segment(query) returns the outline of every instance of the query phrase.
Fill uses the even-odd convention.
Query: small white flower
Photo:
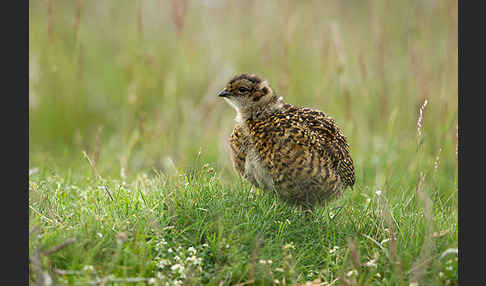
[[[90,271],[88,272],[94,271],[94,267],[91,265],[86,265],[83,267],[83,271]]]
[[[161,248],[165,246],[166,244],[167,246],[167,241],[166,243],[165,239],[162,238],[161,241],[160,241],[155,245],[160,248]]]
[[[173,251],[172,248],[169,248],[168,251],[170,253],[174,252]]]
[[[307,275],[307,279],[308,277],[309,279],[313,277],[315,273],[315,271],[311,270],[310,271]]]
[[[98,232],[97,234],[101,239],[103,236],[103,234]]]
[[[334,254],[338,249],[339,251],[339,246],[335,246],[331,249],[330,249],[329,253],[332,254]]]
[[[352,275],[357,275],[358,273],[356,269],[354,269],[352,270],[348,272],[347,272],[346,276],[349,277],[354,276]]]
[[[157,264],[157,265],[159,268],[163,268],[170,263],[169,262],[169,261],[165,259],[161,259]]]
[[[156,284],[156,279],[152,277],[153,278],[151,278],[148,280],[148,284]]]
[[[171,265],[171,270],[173,271],[177,271],[178,273],[182,273],[184,270],[184,266],[180,264],[176,264],[172,266]]]
[[[387,243],[386,242],[390,241],[390,238],[387,238],[383,240],[382,239],[381,244]]]
[[[279,267],[274,269],[276,270],[274,271],[282,272],[283,274],[284,270],[284,269]]]
[[[330,211],[329,214],[330,219],[333,219],[335,217],[335,213],[332,211]]]
[[[382,191],[381,190],[377,190],[376,192],[375,190],[375,194],[378,196],[381,196],[382,195]]]
[[[188,248],[188,251],[190,255],[195,255],[197,251],[194,247],[193,248],[192,246]]]
[[[201,258],[197,258],[197,257],[193,255],[193,256],[187,258],[186,261],[188,261],[196,265],[199,265],[201,262]]]
[[[182,259],[177,255],[173,258],[177,261],[180,261]]]
[[[377,265],[375,259],[373,259],[369,261],[364,264],[364,266],[369,267],[377,267]]]
[[[293,243],[294,242],[290,242],[290,243],[284,245],[283,248],[286,249],[290,249],[288,248],[293,249],[295,248],[295,247]]]

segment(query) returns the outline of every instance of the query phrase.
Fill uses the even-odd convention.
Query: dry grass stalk
[[[359,52],[358,59],[361,73],[363,80],[366,80],[367,76],[367,72],[366,65],[365,65],[362,51],[360,50]]]
[[[415,81],[418,81],[419,78],[421,78],[421,71],[422,69],[420,65],[422,61],[422,58],[419,58],[418,54],[417,53],[417,49],[415,45],[414,45],[410,48],[410,58],[412,74],[413,74]]]
[[[412,74],[416,84],[416,88],[420,90],[421,98],[424,99],[428,97],[429,93],[429,86],[430,82],[427,78],[425,71],[424,62],[423,56],[417,52],[417,48],[414,44],[411,49],[410,57]]]
[[[76,242],[76,238],[71,238],[47,251],[43,251],[37,248],[33,251],[33,255],[29,259],[29,281],[32,285],[43,286],[53,285],[53,277],[50,276],[55,273],[49,273],[49,271],[45,270],[42,261],[42,256],[48,259],[48,256],[59,251],[64,248]],[[47,261],[49,265],[49,261]]]
[[[329,65],[329,55],[330,45],[329,34],[328,32],[324,32],[323,35],[322,51],[323,65],[323,75],[325,79],[326,77]]]
[[[42,262],[41,260],[39,251],[37,250],[29,260],[29,284],[32,283],[32,285],[37,286],[44,286],[48,284],[47,280],[51,279],[49,275],[43,270]]]
[[[341,76],[344,70],[346,60],[345,57],[342,46],[342,42],[340,34],[339,27],[337,23],[332,23],[331,26],[331,33],[333,41],[333,42],[337,56],[338,62],[338,72],[341,79]]]
[[[100,176],[98,174],[93,162],[86,152],[84,151],[82,151],[84,156],[88,162],[92,171],[93,175],[96,181]]]
[[[76,240],[75,238],[71,238],[60,244],[56,246],[51,249],[44,252],[45,256],[46,254],[47,256],[57,252],[66,247],[76,242]]]
[[[138,1],[137,14],[137,30],[138,34],[139,42],[143,39],[143,26],[142,9],[142,1]]]
[[[418,136],[420,137],[422,135],[422,131],[423,115],[425,109],[428,103],[428,101],[426,98],[425,100],[419,111],[419,115],[417,123],[417,128]]]
[[[94,163],[85,151],[82,151],[84,156],[88,162],[92,171],[94,177],[96,182],[99,178],[101,180],[102,178],[97,171],[96,167]],[[105,184],[103,184],[103,188],[108,195],[113,202],[114,200],[114,199],[109,190],[107,185]]]
[[[433,222],[432,212],[433,204],[431,200],[425,193],[423,190],[423,186],[425,175],[421,171],[420,175],[419,184],[417,188],[417,195],[420,201],[422,202],[424,211],[424,218],[426,222],[426,232],[424,238],[424,242],[418,259],[411,268],[410,275],[411,275],[410,280],[413,283],[420,283],[420,281],[426,272],[427,266],[431,259],[431,255],[433,248],[434,243],[433,238],[432,226]]]
[[[351,280],[346,278],[344,273],[341,273],[338,279],[340,280],[341,284],[341,285],[348,286],[356,286],[358,285],[356,281],[353,279]]]
[[[440,147],[437,155],[434,162],[434,171],[437,171],[439,166],[440,160],[440,156],[442,149],[441,147]]]
[[[330,286],[335,284],[339,279],[340,278],[337,278],[330,282],[323,281],[319,278],[316,279],[312,281],[307,281],[303,283],[299,284],[294,284],[297,286]]]
[[[103,130],[103,126],[99,126],[97,132],[95,139],[95,142],[93,156],[93,166],[97,171],[97,165],[99,161],[100,153],[101,153],[102,145],[101,138]]]
[[[176,27],[176,31],[179,37],[180,37],[184,26],[185,18],[187,13],[188,1],[186,0],[173,0],[171,1],[172,11],[172,18],[174,23]]]
[[[131,283],[146,282],[150,280],[150,278],[140,277],[117,278],[112,275],[109,276],[91,281],[86,282],[91,285],[106,285],[111,282],[116,284],[119,283]]]
[[[248,281],[236,284],[233,286],[239,286],[250,285],[254,284],[255,280],[252,279],[248,280]],[[223,280],[218,284],[220,285],[224,285],[225,280]]]
[[[81,1],[83,0],[76,0],[75,10],[74,27],[74,41],[77,42],[77,37],[79,28],[81,13],[82,4]]]
[[[360,256],[358,251],[356,245],[352,239],[349,239],[348,242],[348,247],[350,251],[351,259],[352,262],[355,269],[360,269]]]
[[[376,68],[378,76],[381,80],[382,86],[382,91],[381,91],[383,95],[381,103],[381,114],[387,114],[389,107],[389,102],[388,89],[386,77],[385,60],[385,43],[387,40],[384,36],[384,21],[380,16],[381,12],[379,11],[381,2],[379,4],[378,1],[373,1],[372,14],[372,18],[374,19],[372,28],[375,52],[376,56]]]
[[[47,29],[48,37],[48,41],[49,45],[52,44],[53,38],[52,34],[53,32],[53,1],[55,0],[46,0],[48,17]]]
[[[399,258],[397,254],[397,248],[396,231],[396,227],[394,223],[390,221],[389,227],[390,225],[390,238],[389,249],[391,256],[392,261],[395,265],[393,267],[395,274],[399,279],[399,281],[403,281],[403,273],[401,260]],[[391,215],[391,210],[390,212],[390,217]]]
[[[255,266],[257,263],[257,258],[259,250],[261,246],[261,240],[259,239],[258,238],[255,242],[255,247],[251,255],[249,268],[249,272],[248,276],[249,280],[247,281],[254,281],[255,277]]]

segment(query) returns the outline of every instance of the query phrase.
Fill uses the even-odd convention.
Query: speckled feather
[[[244,115],[236,126],[230,138],[231,156],[235,170],[252,184],[265,190],[275,190],[283,198],[294,202],[312,204],[328,200],[334,195],[338,195],[348,186],[352,187],[355,182],[354,168],[346,138],[333,119],[321,111],[298,107],[285,103],[279,97],[280,104],[272,103],[277,98],[274,94],[265,106],[274,108],[257,108],[241,111]],[[232,90],[238,87],[238,80],[244,77],[240,76],[231,80],[226,90]],[[251,82],[262,89],[261,85],[262,79]],[[253,92],[249,97],[254,99]],[[245,74],[245,78],[251,77]]]

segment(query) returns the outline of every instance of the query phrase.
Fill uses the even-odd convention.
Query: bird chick
[[[346,187],[352,187],[355,182],[354,168],[346,138],[333,119],[321,111],[294,106],[285,102],[282,97],[277,96],[267,81],[255,75],[241,74],[231,79],[226,86],[218,95],[226,100],[236,111],[236,125],[230,137],[229,142],[233,166],[237,173],[253,185],[267,191],[276,191],[280,197],[286,201],[308,206],[312,206],[316,203],[325,202],[343,192]]]

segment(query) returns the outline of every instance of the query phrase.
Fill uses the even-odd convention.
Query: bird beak
[[[218,93],[218,96],[221,97],[227,97],[231,96],[231,93],[227,92],[226,89],[224,89]]]

